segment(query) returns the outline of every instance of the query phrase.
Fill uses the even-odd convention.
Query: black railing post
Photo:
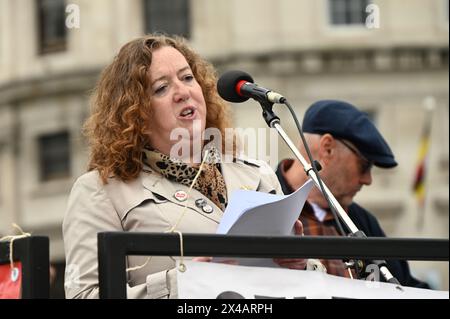
[[[100,295],[100,299],[124,299],[127,297],[126,290],[126,252],[126,248],[121,239],[124,238],[113,232],[105,232],[103,233],[98,233],[98,260],[99,266],[98,270]]]

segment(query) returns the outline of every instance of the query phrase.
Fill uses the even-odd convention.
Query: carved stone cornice
[[[86,93],[93,88],[100,73],[100,69],[95,69],[70,72],[47,76],[38,77],[17,81],[13,81],[3,85],[0,85],[0,106],[10,104],[14,104],[29,100],[37,99],[48,96]]]
[[[257,53],[236,54],[212,59],[215,66],[220,69],[224,69],[232,65],[244,66],[256,72],[263,70],[267,73],[278,75],[313,74],[346,73],[383,72],[398,72],[439,70],[443,71],[448,70],[449,50],[448,46],[425,47],[415,46],[399,46],[388,48],[327,48],[311,50],[298,50]]]

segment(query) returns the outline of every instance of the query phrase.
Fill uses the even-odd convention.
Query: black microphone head
[[[233,71],[228,71],[223,74],[219,79],[217,83],[217,89],[220,96],[226,101],[238,103],[243,102],[250,98],[239,95],[236,89],[236,86],[240,81],[245,80],[243,81],[254,83],[253,78],[248,74],[242,71],[232,70]]]

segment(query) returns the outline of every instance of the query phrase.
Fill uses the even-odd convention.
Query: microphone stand
[[[330,209],[335,209],[341,219],[350,231],[349,237],[367,238],[364,232],[358,229],[341,206],[332,193],[324,183],[320,183],[318,178],[312,166],[306,161],[292,141],[281,126],[279,117],[272,111],[273,103],[264,99],[256,100],[260,103],[263,110],[263,117],[269,127],[276,129],[278,133],[282,138],[303,166],[305,173],[310,177],[321,192],[325,192],[324,196],[328,198],[331,205]],[[399,281],[392,275],[386,266],[386,261],[382,260],[373,260],[372,263],[378,266],[381,273],[387,282],[400,285]],[[359,274],[364,270],[364,262],[360,260],[351,260],[345,263],[348,267],[355,268],[356,273]],[[323,186],[323,191],[322,189],[320,184]]]

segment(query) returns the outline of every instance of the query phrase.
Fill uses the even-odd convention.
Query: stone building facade
[[[61,223],[72,182],[86,170],[87,148],[80,131],[83,122],[89,112],[89,92],[94,86],[99,73],[123,44],[133,38],[154,30],[183,33],[188,36],[192,46],[215,65],[220,72],[231,69],[245,70],[252,75],[257,83],[272,88],[287,97],[301,119],[306,108],[315,100],[327,98],[343,99],[357,105],[369,113],[392,147],[400,166],[392,170],[373,169],[373,186],[363,189],[356,199],[376,215],[389,236],[448,238],[449,193],[448,12],[448,0],[275,0],[219,1],[197,0],[94,0],[0,0],[0,234],[12,233],[11,222],[17,222],[27,231],[50,236],[52,263],[63,263],[64,255],[61,233]],[[424,209],[419,209],[411,190],[420,138],[425,119],[424,98],[433,96],[435,107],[432,116],[431,143],[428,159],[427,198]],[[437,288],[448,289],[448,262],[412,262],[413,269],[420,276],[433,282]],[[266,128],[256,101],[233,105],[235,127]],[[276,111],[289,135],[295,140],[298,135],[286,109],[277,105]],[[276,155],[270,164],[275,167],[276,161],[292,155],[279,139]],[[366,24],[369,13],[378,19],[376,27]],[[368,5],[375,5],[375,11],[364,12]]]

